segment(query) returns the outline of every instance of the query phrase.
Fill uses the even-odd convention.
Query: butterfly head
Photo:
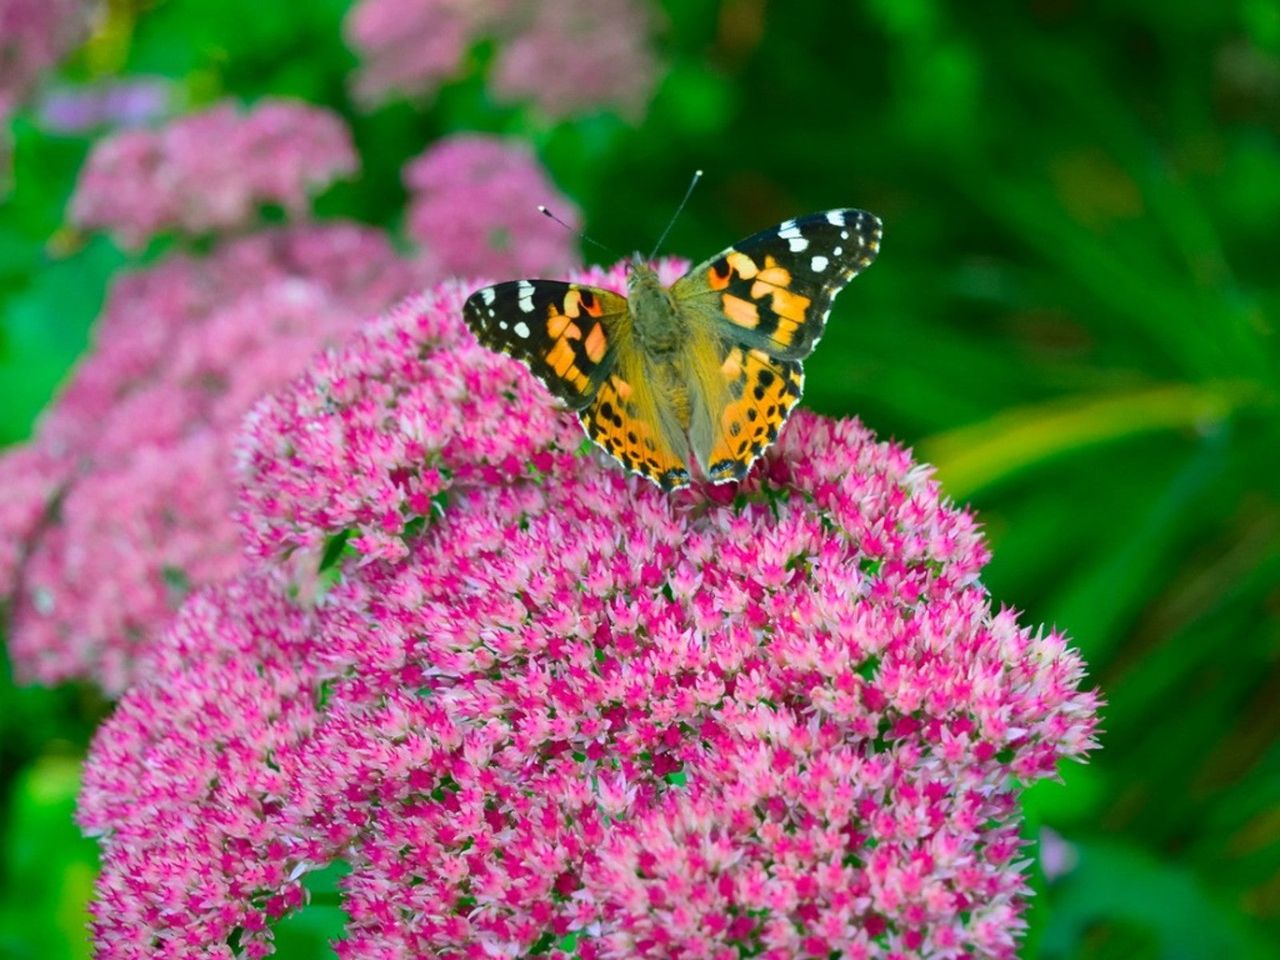
[[[669,302],[669,295],[656,271],[647,260],[637,253],[632,258],[628,266],[627,287],[627,296],[634,306],[649,302]]]
[[[648,288],[661,288],[661,284],[656,271],[640,253],[636,252],[632,256],[628,265],[628,273],[627,280],[628,296],[634,296],[638,291]]]

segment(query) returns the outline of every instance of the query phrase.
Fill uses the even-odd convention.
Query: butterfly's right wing
[[[689,347],[683,358],[685,380],[692,385],[690,432],[693,448],[707,478],[717,483],[743,478],[753,463],[775,439],[800,397],[805,381],[801,361],[810,354],[824,330],[831,303],[851,278],[873,261],[880,247],[881,225],[877,217],[859,210],[837,209],[797,218],[753,235],[694,268],[672,286],[671,293],[689,328]]]
[[[614,339],[628,322],[627,299],[610,291],[568,282],[545,280],[520,280],[501,283],[475,291],[466,301],[462,310],[467,323],[483,345],[523,361],[551,392],[577,411],[592,403],[597,391],[617,360]]]
[[[695,307],[702,315],[714,315],[724,339],[786,361],[802,360],[810,354],[823,333],[834,298],[854,276],[873,262],[879,251],[882,229],[879,218],[857,209],[836,209],[796,218],[751,236],[694,268],[670,288],[675,301],[683,307]]]

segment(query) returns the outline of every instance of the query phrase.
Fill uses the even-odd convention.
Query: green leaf
[[[961,500],[1028,467],[1070,452],[1152,431],[1174,429],[1206,429],[1257,399],[1257,389],[1246,383],[1219,383],[1202,385],[1178,384],[1143,388],[1090,397],[1061,399],[1038,405],[1001,411],[984,421],[923,440],[918,447],[923,458],[935,464],[947,494]]]
[[[33,275],[29,285],[7,303],[0,325],[0,445],[25,438],[38,411],[46,405],[71,364],[85,349],[91,324],[101,308],[110,275],[124,263],[123,255],[105,239],[95,239],[75,254],[62,260],[47,262]]]
[[[293,911],[274,923],[272,928],[279,957],[316,958],[337,956],[331,944],[341,937],[350,918],[341,906],[340,889],[341,880],[351,872],[351,866],[344,861],[336,861],[322,869],[308,872],[302,878],[303,886],[307,889],[309,902],[299,910]]]
[[[1076,841],[1080,860],[1075,869],[1050,889],[1051,904],[1039,954],[1043,958],[1087,957],[1091,960],[1125,960],[1138,954],[1169,960],[1269,960],[1275,956],[1271,946],[1253,929],[1207,891],[1194,873],[1173,863],[1161,861],[1137,847],[1119,840]],[[1135,949],[1135,944],[1146,944],[1146,949]]]
[[[96,844],[80,836],[73,820],[80,768],[77,758],[48,754],[24,769],[13,782],[11,804],[0,850],[0,945],[4,956],[20,960],[52,958],[89,958],[87,905],[91,897],[96,867]]]

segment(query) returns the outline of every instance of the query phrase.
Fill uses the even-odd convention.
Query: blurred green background
[[[584,207],[588,232],[619,252],[652,245],[696,166],[707,174],[666,246],[695,259],[792,215],[844,204],[868,208],[886,221],[882,257],[838,302],[825,341],[810,362],[806,404],[826,414],[855,414],[936,464],[949,495],[976,506],[995,552],[985,579],[996,599],[1071,634],[1106,696],[1103,745],[1091,765],[1064,768],[1065,784],[1041,784],[1026,794],[1027,837],[1069,871],[1050,881],[1036,865],[1025,958],[1280,958],[1280,351],[1280,5],[1269,1],[1039,0],[1020,4],[934,0],[786,3],[763,0],[665,0],[655,40],[665,71],[646,115],[634,123],[604,112],[555,123],[491,102],[478,74],[449,86],[432,102],[356,111],[344,87],[355,60],[341,40],[342,0],[186,0],[111,2],[109,22],[61,71],[77,82],[136,75],[171,77],[191,104],[284,93],[331,106],[350,120],[362,155],[363,176],[322,196],[318,211],[397,229],[404,209],[399,167],[441,134],[488,129],[530,141],[562,189]],[[91,139],[44,132],[30,111],[11,120],[11,190],[0,206],[0,445],[21,441],[81,350],[111,274],[131,259],[105,239],[69,240],[63,208]],[[4,665],[0,689],[0,958],[86,957],[84,925],[96,850],[71,824],[80,760],[106,705],[83,689],[15,688]],[[322,891],[315,905],[281,925],[282,957],[325,957],[342,915]]]

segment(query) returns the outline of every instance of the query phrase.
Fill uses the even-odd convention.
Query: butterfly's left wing
[[[823,331],[833,299],[850,279],[873,261],[879,249],[881,225],[877,217],[862,211],[848,209],[827,211],[792,220],[756,234],[694,268],[670,288],[689,329],[689,347],[684,356],[684,376],[691,387],[690,440],[706,476],[715,483],[742,478],[759,455],[772,443],[801,395],[804,379],[801,361],[811,353]]]
[[[616,360],[611,338],[628,316],[627,299],[604,289],[560,281],[542,280],[520,280],[501,283],[475,291],[463,305],[464,319],[483,345],[522,360],[550,391],[576,411],[589,406]]]

